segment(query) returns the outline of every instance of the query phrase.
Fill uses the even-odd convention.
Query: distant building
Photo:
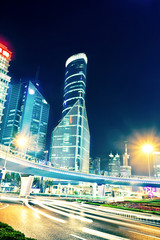
[[[89,173],[93,173],[93,158],[91,157],[89,157]]]
[[[129,156],[127,152],[127,141],[125,144],[125,153],[123,155],[123,165],[121,166],[121,170],[120,173],[121,171],[121,176],[124,177],[131,177],[131,166],[128,165]]]
[[[109,176],[119,177],[120,175],[120,155],[116,154],[115,156],[111,153],[109,156],[108,171]]]
[[[11,53],[7,48],[7,47],[0,43],[0,124],[2,121],[2,119],[4,107],[6,99],[8,87],[11,77],[8,76],[8,71],[9,63],[11,59]]]
[[[89,158],[90,140],[90,136],[86,111],[85,102],[86,77],[87,59],[85,53],[81,53],[72,56],[66,61],[66,65],[64,89],[64,94],[63,109],[62,113],[63,117],[58,126],[54,129],[52,133],[50,153],[50,161],[52,165],[58,168],[71,170],[83,172],[89,172]]]
[[[160,177],[160,152],[153,152],[153,162],[154,166],[153,164],[154,172],[154,176],[156,177]]]
[[[98,157],[94,159],[93,162],[93,167],[94,173],[99,175],[100,173],[100,157]]]
[[[11,85],[6,104],[5,113],[3,120],[1,132],[1,143],[5,145],[9,145],[13,138],[15,138],[17,134],[23,135],[29,139],[29,143],[26,147],[25,152],[31,156],[43,159],[44,157],[44,153],[46,141],[46,136],[48,123],[49,111],[49,105],[47,102],[38,90],[36,86],[30,81],[28,82],[20,83]]]

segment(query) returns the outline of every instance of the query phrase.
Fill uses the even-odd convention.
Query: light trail
[[[61,210],[54,209],[50,207],[46,206],[45,205],[40,203],[39,201],[35,200],[31,201],[35,204],[39,205],[41,207],[53,212],[55,212],[62,215],[72,218],[80,220],[86,222],[90,223],[94,222],[90,219],[85,218],[80,216],[71,214],[65,212],[59,211]]]
[[[89,212],[95,214],[95,215],[106,216],[106,217],[109,216],[110,218],[114,218],[124,220],[124,218],[129,222],[137,222],[137,219],[141,221],[150,220],[151,222],[149,223],[154,224],[153,220],[154,221],[160,221],[160,217],[154,216],[150,214],[145,214],[141,215],[136,213],[132,213],[132,212],[126,210],[124,211],[123,212],[116,209],[117,210],[104,209],[100,208],[100,210],[97,206],[96,210],[91,210],[95,208],[94,207],[83,204],[82,207],[78,205],[77,207],[85,212]],[[133,216],[136,219],[132,218],[129,218]],[[117,212],[121,214],[120,215],[118,214],[117,213]],[[145,222],[142,223],[145,224]]]
[[[124,218],[115,215],[114,217],[118,218],[119,220],[123,220],[123,221],[114,220],[106,218],[93,215],[91,215],[87,213],[83,213],[83,216],[93,219],[94,219],[110,223],[114,224],[119,226],[119,225],[127,227],[134,229],[136,228],[141,230],[150,231],[154,232],[159,234],[160,232],[158,228],[158,230],[154,228],[152,228],[136,225],[138,224],[133,224],[133,221],[128,219],[126,220],[130,222],[131,223],[125,222],[124,222]],[[100,213],[98,211],[88,210],[87,210],[83,208],[84,211],[98,215],[99,213],[102,216],[104,216],[104,212]],[[105,214],[105,216],[107,216],[111,217],[111,215],[109,214]],[[80,212],[79,214],[81,214]]]
[[[83,227],[82,230],[83,232],[99,237],[104,238],[110,240],[129,240],[128,238],[124,238],[114,235],[99,231]]]
[[[39,214],[40,214],[52,220],[57,221],[62,223],[66,223],[66,221],[62,219],[54,217],[50,215],[46,214],[43,212],[32,207],[28,204],[28,200],[26,200],[28,199],[24,200],[26,206],[32,210],[38,213]]]
[[[80,212],[80,210],[75,208],[73,208],[77,210],[78,211],[69,210],[69,208],[68,206],[66,210],[66,206],[64,207],[60,207],[59,205],[49,204],[48,203],[45,205],[52,206],[53,207],[64,211],[64,210],[71,213],[82,215],[84,215],[84,213],[82,212]],[[71,209],[72,209],[72,208],[71,207]]]
[[[8,204],[5,206],[0,208],[0,210],[1,210],[9,206],[9,204]]]
[[[88,240],[86,239],[73,234],[71,234],[69,235],[82,240]]]

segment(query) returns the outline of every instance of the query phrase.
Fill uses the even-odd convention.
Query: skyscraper
[[[49,111],[49,105],[33,83],[29,81],[30,82],[18,83],[20,84],[11,85],[8,96],[5,110],[5,114],[3,118],[2,128],[1,133],[1,143],[8,146],[10,142],[17,134],[21,134],[29,138],[29,143],[26,148],[26,152],[32,156],[40,158],[43,158],[43,151],[45,150],[46,136],[48,123]]]
[[[66,66],[65,75],[64,90],[64,94],[63,99],[64,97],[63,106],[63,112],[62,110],[63,116],[70,110],[77,100],[79,100],[79,102],[82,106],[85,100],[86,80],[87,60],[87,58],[85,54],[84,53],[80,53],[72,56],[66,61],[65,68]]]
[[[6,99],[8,87],[9,81],[10,83],[10,77],[6,74],[8,74],[8,71],[9,63],[11,59],[11,52],[7,49],[8,48],[0,43],[0,122],[1,124],[2,120],[4,106]]]
[[[58,125],[53,131],[52,134],[50,154],[50,160],[53,166],[59,168],[85,172],[89,172],[89,158],[90,138],[85,102],[86,76],[87,57],[84,53],[80,53],[69,58],[66,62],[65,80],[64,89],[64,98],[62,115],[63,117],[61,121]]]
[[[121,166],[121,176],[124,177],[131,177],[131,166],[128,165],[129,156],[127,152],[127,142],[125,142],[125,153],[123,155],[123,166]]]
[[[113,176],[118,177],[120,176],[120,157],[117,153],[115,156],[111,153],[109,156],[108,170],[109,176]]]

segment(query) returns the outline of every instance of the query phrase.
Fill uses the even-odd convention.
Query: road
[[[109,212],[100,207],[74,202],[69,202],[62,200],[53,200],[41,198],[37,199],[24,200],[26,203],[16,203],[12,201],[0,200],[0,221],[4,222],[12,226],[13,228],[22,232],[28,237],[36,238],[38,240],[70,240],[74,239],[89,240],[105,239],[114,240],[125,240],[129,239],[142,240],[160,239],[160,228],[155,226],[147,225],[143,223],[139,222],[139,220],[135,221],[114,214],[114,212]]]

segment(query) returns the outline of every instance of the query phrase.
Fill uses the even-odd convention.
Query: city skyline
[[[10,13],[9,17],[5,22],[3,18],[1,22],[2,36],[10,43],[13,56],[9,70],[12,81],[19,81],[20,78],[27,78],[31,80],[35,78],[38,67],[40,66],[39,75],[39,81],[42,92],[51,106],[50,125],[49,132],[55,127],[60,118],[62,109],[64,70],[65,59],[78,52],[84,52],[88,55],[87,92],[86,102],[91,135],[91,156],[101,156],[112,152],[123,154],[123,142],[129,139],[133,132],[151,131],[154,127],[157,135],[159,134],[159,98],[158,94],[160,74],[158,64],[159,46],[159,27],[156,23],[159,18],[159,3],[148,1],[142,2],[132,1],[127,5],[127,1],[110,3],[99,3],[87,1],[83,6],[78,6],[77,10],[81,17],[74,22],[75,17],[74,10],[76,6],[72,3],[72,8],[70,9],[70,4],[65,4],[61,7],[58,3],[54,5],[54,9],[50,10],[48,6],[44,6],[44,15],[47,16],[47,12],[51,13],[53,10],[56,15],[50,14],[41,22],[45,21],[45,25],[37,23],[36,19],[40,19],[40,14],[43,8],[39,5],[26,6],[26,9],[20,12],[21,4],[18,9],[14,4],[6,7]],[[30,9],[30,18],[26,23],[25,19]],[[83,34],[78,34],[80,28]],[[98,17],[94,19],[96,12]],[[22,19],[16,24],[20,17]],[[64,25],[63,31],[60,29]],[[83,25],[83,30],[79,27]],[[23,27],[26,31],[22,32]],[[19,11],[19,14],[14,14]]]

